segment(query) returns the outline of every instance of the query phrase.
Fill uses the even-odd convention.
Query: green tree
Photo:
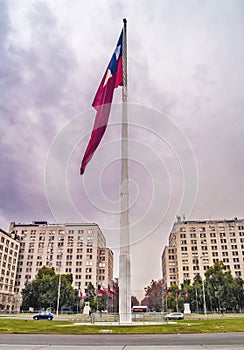
[[[59,307],[67,306],[71,306],[73,304],[75,297],[75,291],[72,286],[72,275],[56,275],[54,268],[48,268],[44,266],[38,272],[35,279],[27,285],[22,291],[22,309],[27,310],[31,307],[35,309],[48,309],[46,308],[56,309],[57,305],[59,280],[60,282],[60,290]]]
[[[216,263],[206,271],[205,275],[206,277],[207,297],[207,301],[213,311],[220,311],[224,309],[233,310],[237,309],[242,307],[243,303],[244,294],[243,293],[243,280],[240,278],[233,278],[230,270],[226,270],[224,265],[222,261]]]

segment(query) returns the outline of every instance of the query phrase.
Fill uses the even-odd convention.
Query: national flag
[[[98,291],[97,289],[98,293],[99,293],[103,295],[107,294],[106,293],[106,292],[99,283],[98,286]]]
[[[82,291],[79,287],[78,293],[79,299],[82,299]]]
[[[112,99],[113,99],[114,89],[118,87],[123,85],[122,53],[123,37],[123,29],[114,52],[103,77],[96,94],[92,105],[97,111],[92,133],[81,164],[80,172],[81,176],[84,173],[87,163],[91,160],[93,155],[99,144],[105,132],[107,125],[111,107]]]
[[[189,296],[188,292],[188,289],[186,289],[185,296],[185,297],[187,300]]]
[[[112,295],[116,295],[116,293],[112,290],[111,289],[109,284],[108,286],[108,294]]]

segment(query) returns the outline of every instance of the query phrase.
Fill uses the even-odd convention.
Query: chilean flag
[[[111,289],[109,284],[108,286],[108,294],[113,295],[117,294],[112,290]]]
[[[93,155],[99,144],[105,132],[107,125],[111,107],[112,99],[113,99],[114,89],[118,87],[123,85],[122,55],[123,35],[123,29],[114,52],[103,77],[96,94],[92,105],[97,111],[92,133],[81,164],[80,172],[81,176],[84,173],[87,163],[91,160]]]
[[[82,299],[82,291],[79,287],[78,293],[79,299]]]
[[[106,292],[99,283],[98,286],[98,293],[102,294],[103,295],[107,294],[106,293]]]

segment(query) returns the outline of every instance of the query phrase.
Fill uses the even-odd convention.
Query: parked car
[[[44,319],[51,320],[53,319],[53,314],[49,312],[41,312],[43,313],[39,313],[33,316],[33,319],[36,320]]]
[[[179,312],[173,312],[171,313],[166,315],[166,319],[170,319],[168,320],[175,319],[177,320],[184,319],[184,314]]]

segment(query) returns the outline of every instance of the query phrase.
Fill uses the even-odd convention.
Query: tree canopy
[[[50,268],[43,266],[38,272],[35,279],[31,282],[27,284],[25,288],[22,291],[22,310],[28,310],[29,308],[38,309],[56,309],[58,296],[59,282],[60,280],[60,289],[59,308],[66,306],[68,307],[73,305],[75,299],[78,292],[72,288],[72,274],[64,274],[60,275],[56,274],[54,268]]]

